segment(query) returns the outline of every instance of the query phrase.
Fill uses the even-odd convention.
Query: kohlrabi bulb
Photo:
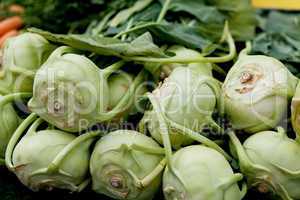
[[[279,197],[284,200],[300,199],[300,192],[299,188],[300,182],[300,144],[296,141],[288,138],[283,128],[278,128],[278,132],[272,131],[265,131],[257,133],[246,140],[243,146],[233,132],[229,134],[234,147],[235,147],[238,157],[241,171],[245,176],[250,188],[256,188],[259,192],[266,193]]]
[[[57,130],[37,130],[37,127],[41,124],[42,120],[38,119],[29,129],[25,136],[18,142],[15,137],[10,143],[8,152],[12,152],[12,155],[8,153],[7,162],[8,168],[13,171],[22,183],[33,191],[59,189],[64,189],[72,191],[81,191],[88,183],[88,177],[90,153],[90,145],[99,134],[94,132],[88,133],[77,137],[72,134]],[[19,135],[23,132],[22,127],[25,124],[20,124],[21,128],[16,131],[14,136]],[[28,123],[26,120],[22,123]]]
[[[201,71],[201,73],[210,76],[212,76],[212,65],[209,63],[198,62],[196,63],[184,63],[186,64],[180,63],[165,63],[161,64],[157,63],[145,63],[144,65],[146,70],[147,69],[153,75],[157,78],[164,78],[169,76],[172,72],[172,71],[178,67],[194,67]],[[186,48],[187,47],[177,45],[173,45],[166,50],[168,53],[176,55],[176,57],[179,57],[183,59],[185,58],[189,59],[190,58],[203,58],[203,57],[198,51]]]
[[[153,91],[154,98],[156,98],[162,108],[162,111],[167,118],[170,126],[172,127],[172,123],[178,124],[185,128],[198,132],[202,131],[204,127],[209,126],[215,128],[219,128],[211,116],[215,112],[219,102],[219,98],[220,86],[219,82],[212,77],[203,74],[202,71],[201,64],[193,65],[194,66],[184,67],[176,67],[170,75],[157,89]],[[157,117],[154,111],[152,110],[146,112],[144,117],[141,122],[141,129],[147,128],[153,138],[162,144],[162,139],[160,130],[159,130]],[[194,140],[188,137],[175,129],[171,129],[170,136],[172,146],[177,149],[183,146],[191,144]],[[203,64],[205,67],[207,64]]]
[[[243,130],[249,133],[254,133],[260,131],[267,130],[276,126],[287,112],[288,104],[294,93],[298,79],[292,75],[282,63],[274,58],[260,55],[242,55],[230,70],[224,83],[222,91],[224,98],[225,112],[231,122],[234,129]]]
[[[0,136],[0,158],[3,159],[4,159],[5,153],[6,148],[9,141],[14,132],[18,126],[20,122],[20,118],[11,104],[11,102],[5,102],[5,96],[0,96],[0,131],[1,129]]]
[[[10,139],[17,128],[18,127],[21,120],[12,104],[13,100],[20,100],[20,98],[27,98],[31,97],[31,93],[13,93],[15,94],[11,94],[4,96],[0,96],[0,148],[0,161],[4,160],[6,148],[8,144]]]
[[[163,180],[163,191],[166,200],[220,200],[241,200],[245,193],[240,191],[238,183],[244,177],[240,174],[234,174],[234,173],[226,159],[218,152],[210,148],[200,145],[195,145],[193,146],[185,147],[177,151],[171,158],[171,160],[164,173]]]
[[[162,172],[165,166],[164,157],[164,151],[153,139],[135,131],[125,130],[119,130],[110,133],[99,140],[92,154],[90,164],[93,186],[93,190],[97,192],[111,197],[115,199],[142,200],[151,200],[160,187]]]
[[[296,90],[294,95],[292,99],[291,108],[291,119],[292,125],[294,130],[297,135],[297,138],[300,137],[300,83],[298,82]]]
[[[118,72],[109,77],[108,82],[109,91],[109,95],[108,110],[112,110],[114,107],[118,105],[118,104],[128,91],[130,87],[130,85],[134,83],[134,77],[133,75],[123,71],[118,71]],[[131,101],[128,101],[128,103],[124,109],[124,110],[119,120],[121,119],[125,119],[130,115],[140,111],[143,109],[138,103],[139,98],[143,96],[147,91],[146,85],[144,84],[140,84],[136,89],[134,96]]]
[[[33,78],[34,74],[39,67],[44,63],[53,50],[54,50],[55,46],[51,44],[45,39],[41,36],[37,34],[31,33],[24,33],[20,35],[10,39],[6,42],[4,47],[2,51],[2,68],[0,74],[0,93],[25,92],[32,92]]]
[[[136,87],[142,82],[143,73],[141,72],[130,86],[128,90],[116,106],[110,108],[109,98],[110,94],[108,80],[112,73],[118,70],[124,63],[122,60],[102,70],[97,67],[91,60],[84,56],[74,53],[74,49],[67,47],[60,47],[52,53],[50,57],[38,71],[35,77],[34,82],[33,97],[28,104],[30,110],[36,113],[50,123],[63,130],[74,132],[84,130],[96,123],[101,122],[110,121],[122,113],[133,97]]]

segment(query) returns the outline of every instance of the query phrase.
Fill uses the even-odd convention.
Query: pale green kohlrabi
[[[137,89],[143,81],[145,72],[141,71],[136,77],[133,82],[120,100],[116,103],[116,97],[110,93],[117,93],[120,91],[110,91],[109,80],[110,76],[126,63],[124,61],[120,61],[104,69],[99,69],[91,60],[84,56],[74,52],[75,50],[69,47],[64,46],[57,49],[51,54],[49,58],[38,71],[34,80],[33,97],[28,104],[30,110],[36,113],[41,117],[50,123],[63,130],[73,132],[84,130],[93,125],[99,122],[103,122],[112,121],[120,118],[123,114],[127,115],[128,108],[131,107]],[[108,98],[113,98],[112,103]],[[109,107],[115,103],[114,107]]]
[[[12,38],[8,40],[3,48],[2,53],[2,61],[1,63],[2,67],[0,73],[0,93],[5,94],[16,92],[32,92],[33,78],[36,71],[46,60],[53,50],[54,50],[55,46],[51,44],[45,39],[41,36],[37,34],[31,33],[24,33],[20,35]]]
[[[142,200],[151,200],[159,189],[162,173],[165,167],[164,150],[153,139],[135,131],[127,130],[117,130],[101,138],[96,145],[92,154],[90,165],[90,169],[92,177],[93,186],[93,190],[97,192],[111,197],[115,199]]]
[[[37,114],[31,114],[20,125],[12,137],[7,148],[6,155],[6,164],[9,169],[16,174],[16,175],[22,183],[33,191],[46,190],[51,190],[56,188],[69,190],[73,192],[83,190],[88,184],[90,180],[88,174],[89,170],[90,150],[90,146],[95,139],[100,135],[100,133],[94,132],[86,133],[76,138],[73,134],[68,133],[58,130],[53,129],[39,130],[39,127],[43,121],[41,118],[37,119]],[[27,133],[21,138],[23,133],[32,122],[32,124],[27,131]]]
[[[21,98],[27,98],[31,97],[31,93],[13,93],[15,94],[11,94],[4,96],[0,96],[0,148],[0,164],[4,163],[4,160],[6,148],[11,137],[21,121],[21,120],[13,106],[12,103],[14,100],[18,100]]]
[[[269,194],[274,197],[278,197],[284,200],[300,199],[300,192],[299,188],[300,182],[300,143],[292,139],[288,138],[283,128],[279,127],[277,132],[275,131],[264,131],[257,133],[246,140],[243,145],[239,141],[234,132],[230,132],[229,135],[234,148],[237,154],[241,171],[246,177],[249,187],[257,189],[260,192]]]
[[[291,106],[291,119],[292,125],[294,130],[297,135],[297,139],[298,138],[300,137],[300,82],[298,82],[295,93],[292,99]]]
[[[246,55],[247,48],[240,55],[238,60],[230,70],[223,85],[222,92],[224,96],[225,113],[231,122],[234,129],[243,130],[249,133],[254,133],[276,127],[285,114],[287,114],[287,109],[289,101],[294,94],[298,80],[295,76],[292,75],[284,65],[278,60],[271,57],[260,55]]]
[[[115,106],[117,106],[123,97],[128,91],[130,87],[134,82],[134,75],[121,70],[118,71],[108,78],[109,98],[108,106],[108,110],[112,110]],[[136,88],[135,95],[131,99],[128,104],[126,108],[119,116],[119,119],[118,116],[114,117],[113,121],[116,122],[120,120],[126,120],[126,118],[130,115],[136,114],[144,109],[142,105],[138,104],[139,100],[147,91],[147,89],[146,84],[141,84]]]
[[[173,155],[172,154],[171,142],[169,136],[169,128],[166,122],[166,118],[161,111],[158,101],[150,95],[150,99],[159,120],[159,127],[163,137],[164,144],[167,163],[167,167],[164,172],[163,181],[163,191],[166,200],[187,200],[185,199],[194,200],[204,199],[207,200],[241,200],[246,192],[246,187],[244,186],[241,192],[237,183],[243,179],[242,174],[234,174],[232,169],[226,158],[228,158],[227,154],[216,145],[212,145],[204,140],[203,144],[207,145],[212,147],[207,147],[203,145],[196,145],[182,148]]]
[[[163,181],[163,191],[166,200],[187,200],[185,199],[194,200],[204,199],[207,200],[240,200],[244,197],[246,190],[245,186],[241,192],[237,183],[243,179],[243,174],[234,174],[234,173],[230,165],[222,155],[213,149],[200,145],[195,145],[186,147],[179,150],[172,156],[169,164],[164,172]]]
[[[184,129],[189,129],[193,131],[200,132],[207,126],[214,128],[217,132],[220,128],[217,123],[213,120],[212,115],[218,108],[221,105],[219,100],[220,96],[221,84],[211,76],[211,72],[207,69],[211,65],[204,63],[198,63],[188,67],[179,67],[175,68],[168,78],[167,77],[160,86],[152,92],[155,98],[158,100],[163,112],[166,116],[168,120],[168,124],[172,127],[177,125],[182,127]],[[148,110],[140,123],[140,131],[144,133],[147,129],[153,138],[162,144],[162,138],[158,126],[157,116],[153,110]],[[182,133],[182,130],[170,129],[172,130],[170,134],[172,146],[176,149],[190,144],[195,140]],[[203,71],[208,71],[207,74]]]
[[[153,67],[151,73],[155,75],[163,70],[165,74],[171,73],[157,89],[153,91],[153,95],[157,98],[162,108],[162,111],[167,118],[169,126],[173,127],[170,133],[171,143],[173,148],[178,149],[183,146],[191,144],[195,139],[187,136],[186,131],[192,131],[201,132],[206,127],[212,127],[216,132],[220,132],[220,127],[214,120],[212,116],[215,111],[220,111],[221,105],[220,96],[221,86],[220,82],[212,77],[213,62],[225,62],[233,59],[236,53],[234,42],[226,25],[225,28],[224,35],[228,38],[228,42],[230,47],[230,51],[229,55],[221,57],[216,57],[204,58],[199,52],[179,46],[174,46],[169,49],[169,51],[174,53],[179,59],[172,63],[163,62],[160,69]],[[158,126],[157,116],[153,110],[148,110],[145,114],[140,123],[140,131],[144,133],[147,129],[153,138],[162,144],[162,138]],[[189,60],[194,58],[191,63],[183,62]],[[200,61],[202,57],[204,60]]]

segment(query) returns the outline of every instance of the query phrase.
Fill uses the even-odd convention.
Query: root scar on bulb
[[[242,83],[246,83],[250,82],[253,78],[253,74],[252,74],[249,72],[243,72],[240,78],[240,82]]]
[[[110,181],[111,186],[115,188],[119,189],[123,188],[122,179],[118,177],[112,177]]]

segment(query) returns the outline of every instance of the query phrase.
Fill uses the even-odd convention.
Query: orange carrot
[[[14,17],[10,17],[5,19],[0,22],[0,37],[6,33],[12,30],[20,29],[19,28],[23,26],[23,21],[21,17],[19,16],[12,16]]]
[[[9,31],[2,36],[0,38],[0,48],[2,48],[3,47],[6,40],[11,37],[18,35],[18,31],[16,30],[13,30]]]
[[[16,4],[11,4],[13,5],[10,5],[8,9],[9,11],[9,12],[13,13],[20,14],[24,13],[24,7],[20,5]]]

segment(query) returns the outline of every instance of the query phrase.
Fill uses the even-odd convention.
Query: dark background
[[[33,192],[28,189],[21,184],[13,174],[9,172],[6,168],[0,166],[0,200],[80,200],[84,199],[95,200],[112,200],[109,198],[92,192],[89,188],[84,191],[80,193],[75,193],[71,194],[66,191],[39,192]],[[249,191],[244,200],[268,200],[267,196],[261,195],[258,196],[256,192]],[[162,195],[158,194],[155,200],[163,200]]]

